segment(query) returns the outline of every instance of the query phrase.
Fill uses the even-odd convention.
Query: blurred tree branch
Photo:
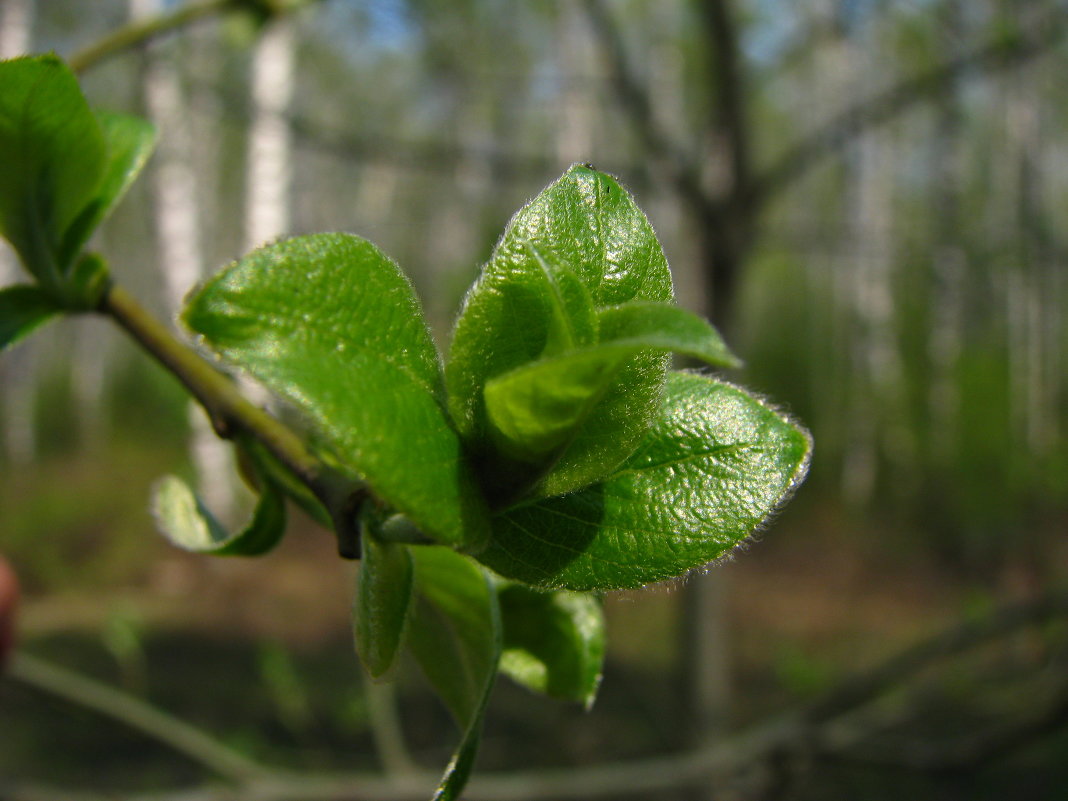
[[[1058,730],[1068,724],[1068,682],[1061,678],[1052,689],[1047,688],[1031,706],[1023,709],[1015,717],[969,734],[943,740],[917,739],[891,744],[881,741],[871,744],[855,743],[845,747],[837,747],[829,737],[815,744],[813,749],[821,758],[871,766],[937,774],[959,773],[983,766]],[[923,716],[923,698],[912,704],[898,715],[903,726]]]
[[[98,41],[76,52],[67,61],[72,70],[77,73],[83,72],[128,49],[147,42],[157,37],[185,26],[198,20],[239,8],[246,5],[242,0],[203,0],[184,4],[172,11],[120,27]]]
[[[756,177],[753,186],[753,201],[758,205],[765,203],[827,157],[839,152],[865,130],[888,123],[921,102],[936,98],[945,88],[971,72],[1003,70],[1022,64],[1046,52],[1063,39],[1068,29],[1068,16],[1062,11],[1054,11],[1042,24],[1010,34],[1001,33],[975,48],[917,75],[907,77],[842,112],[815,131],[787,148],[779,158]]]
[[[100,40],[71,55],[67,62],[75,73],[83,72],[122,52],[202,19],[235,11],[251,12],[265,18],[294,11],[298,8],[320,0],[201,0],[182,4],[172,11],[127,24],[115,30]]]
[[[701,242],[709,288],[708,310],[719,327],[728,327],[738,276],[763,207],[826,158],[840,152],[862,132],[889,122],[924,101],[937,97],[946,87],[969,73],[1008,69],[1041,55],[1063,39],[1068,29],[1068,14],[1054,8],[1039,25],[997,34],[979,46],[926,71],[904,78],[850,107],[789,146],[768,166],[760,168],[751,165],[750,133],[745,122],[745,68],[738,46],[737,23],[728,0],[694,3],[695,11],[700,15],[712,60],[712,118],[709,127],[713,159],[727,158],[727,174],[714,182],[700,179],[708,170],[710,155],[702,150],[692,150],[674,141],[657,122],[653,99],[638,75],[619,26],[602,0],[584,0],[583,6],[610,68],[619,104],[650,153],[653,171],[662,169],[694,219]]]
[[[694,161],[682,144],[674,141],[669,133],[659,123],[648,89],[639,79],[633,67],[620,30],[613,21],[609,12],[599,0],[584,0],[583,6],[611,69],[611,78],[620,103],[654,163],[654,167],[665,170],[669,181],[684,200],[692,207],[708,213],[718,213],[718,208],[704,208],[713,200],[702,187],[699,179],[700,171],[694,169]]]
[[[238,753],[191,725],[153,707],[135,696],[75,672],[22,652],[16,652],[6,671],[11,678],[74,704],[93,710],[139,731],[197,762],[217,774],[236,782],[244,782],[271,772]],[[69,797],[65,792],[56,797]]]
[[[981,618],[965,621],[899,653],[875,668],[839,685],[820,699],[708,745],[681,754],[591,767],[478,775],[464,794],[471,801],[534,801],[541,798],[580,799],[632,796],[725,780],[759,763],[788,762],[792,757],[845,760],[934,772],[967,769],[1032,741],[1068,723],[1068,684],[1058,668],[1052,686],[1010,719],[960,738],[911,744],[900,748],[865,749],[869,738],[886,724],[877,716],[849,721],[849,737],[835,736],[834,727],[937,663],[1068,615],[1068,592],[1062,589],[1028,601],[1005,604]],[[223,776],[241,780],[237,786],[154,792],[127,796],[138,801],[422,801],[436,781],[437,775],[421,771],[390,777],[368,773],[281,775],[235,754],[215,765],[184,748],[177,748]],[[175,748],[171,737],[125,713],[143,701],[118,699],[126,694],[95,682],[63,681],[58,693],[52,682],[29,675],[47,663],[20,654],[12,677],[123,721]],[[0,797],[12,801],[62,797],[88,801],[103,801],[107,794],[76,793],[8,780],[0,782]],[[922,710],[922,703],[913,703],[895,721]],[[95,699],[102,687],[110,700],[103,705]]]

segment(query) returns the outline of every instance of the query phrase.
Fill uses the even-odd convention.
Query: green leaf
[[[434,798],[438,801],[450,801],[458,797],[470,774],[478,748],[482,721],[498,669],[501,651],[501,622],[496,590],[489,575],[469,559],[449,549],[437,547],[416,547],[411,549],[415,563],[417,602],[408,635],[409,647],[435,690],[449,709],[463,732],[461,742],[447,768]]]
[[[92,199],[82,210],[64,234],[60,260],[66,263],[75,259],[91,235],[123,197],[131,184],[142,170],[156,144],[156,130],[151,123],[136,117],[97,110],[96,114],[106,145],[106,158],[101,181]]]
[[[361,557],[356,602],[354,612],[354,629],[357,651],[369,675],[375,679],[382,679],[392,670],[402,645],[412,604],[413,582],[412,559],[407,546],[379,541],[375,535],[377,526],[369,519],[371,515],[365,514],[361,540]]]
[[[56,289],[70,264],[60,252],[64,234],[95,196],[105,167],[106,145],[102,131],[69,69],[54,54],[0,61],[0,193],[0,233],[12,243],[28,270],[46,285]]]
[[[638,300],[668,302],[672,299],[671,279],[664,256],[646,217],[613,178],[584,166],[575,166],[515,215],[478,280],[469,291],[455,329],[446,372],[450,409],[459,429],[491,482],[510,467],[493,456],[484,389],[490,380],[533,361],[592,346],[596,340],[596,327],[589,312]],[[666,370],[666,358],[650,351],[629,359],[562,455],[552,457],[552,472],[544,479],[540,493],[553,494],[574,490],[605,476],[630,454],[655,414]],[[525,483],[530,476],[520,475],[516,483]]]
[[[90,311],[98,309],[100,302],[111,283],[109,266],[99,254],[84,251],[78,258],[73,267],[63,289],[64,308],[73,311]]]
[[[503,635],[501,671],[531,689],[558,698],[580,702],[588,708],[592,706],[601,679],[605,648],[604,617],[600,601],[590,594],[565,591],[543,592],[516,584],[508,584],[499,589]]]
[[[18,285],[0,289],[0,351],[12,346],[60,312],[61,308],[52,300],[51,296],[34,286]]]
[[[156,486],[153,499],[153,514],[162,533],[175,545],[187,551],[223,556],[255,556],[268,552],[280,541],[285,529],[285,508],[283,495],[261,474],[264,483],[251,521],[245,528],[233,534],[228,533],[195,495],[185,482],[175,476],[166,476]]]
[[[484,386],[486,409],[495,443],[502,452],[514,459],[532,461],[551,455],[571,441],[612,386],[620,369],[632,358],[646,350],[676,352],[702,359],[713,365],[735,366],[740,363],[729,351],[713,327],[701,318],[676,306],[660,303],[635,302],[604,309],[598,315],[601,327],[601,345],[533,362],[491,379]]]
[[[266,475],[276,488],[319,524],[328,529],[333,527],[333,521],[329,512],[304,482],[257,440],[248,436],[241,436],[238,441],[241,447],[237,450],[238,466],[242,475],[251,486],[255,489],[261,475]]]
[[[811,443],[807,433],[781,414],[737,387],[697,374],[673,373],[666,388],[662,412],[631,458],[608,480],[571,495],[531,502],[494,517],[493,543],[477,558],[503,576],[537,586],[578,590],[603,590],[636,587],[678,576],[723,556],[753,532],[790,494],[807,472]]]
[[[531,363],[489,380],[485,387],[486,410],[495,442],[504,453],[516,459],[535,461],[552,453],[569,442],[611,385],[626,360],[637,352],[639,348],[594,347]]]
[[[415,566],[417,604],[409,636],[409,645],[431,683],[463,729],[481,706],[488,677],[496,673],[500,647],[500,622],[495,590],[485,571],[469,559],[447,548],[430,546],[410,547]]]
[[[225,360],[244,369],[304,413],[341,463],[365,481],[377,497],[397,509],[438,542],[476,552],[488,538],[485,506],[440,399],[442,389],[438,356],[410,285],[396,265],[366,240],[346,234],[323,234],[296,238],[259,249],[214,277],[190,299],[183,320]]]
[[[598,314],[601,344],[611,343],[618,346],[629,345],[672,352],[702,360],[711,366],[738,367],[742,364],[730,351],[716,330],[704,319],[673,304],[637,301],[603,309]]]

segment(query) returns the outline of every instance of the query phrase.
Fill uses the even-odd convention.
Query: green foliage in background
[[[220,433],[234,439],[259,500],[251,522],[235,534],[226,532],[185,484],[173,476],[159,483],[153,509],[168,539],[186,549],[223,555],[256,555],[269,549],[284,533],[287,496],[336,530],[342,554],[362,556],[353,627],[361,659],[372,678],[387,678],[402,651],[409,650],[457,722],[462,740],[435,797],[456,799],[471,772],[488,698],[500,670],[534,690],[589,705],[596,696],[604,650],[603,621],[596,593],[670,579],[725,556],[769,516],[806,474],[811,444],[805,431],[748,392],[706,374],[670,371],[669,354],[679,353],[721,368],[738,364],[711,325],[676,306],[667,262],[644,214],[613,178],[585,165],[574,166],[515,215],[463,304],[447,358],[438,354],[407,276],[369,241],[347,234],[306,235],[260,248],[222,271],[191,294],[181,320],[222,363],[257,380],[300,420],[295,429],[251,407],[211,368],[147,321],[110,281],[104,259],[81,251],[93,230],[142,167],[155,137],[143,122],[91,112],[68,69],[48,55],[0,63],[0,146],[19,155],[0,168],[0,229],[14,246],[34,283],[0,289],[0,345],[10,346],[57,312],[96,310],[111,316],[180,378],[206,407]]]

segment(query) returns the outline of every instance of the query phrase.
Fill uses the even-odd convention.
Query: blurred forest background
[[[197,279],[278,235],[340,229],[372,239],[412,277],[442,347],[458,303],[512,212],[577,160],[618,175],[660,234],[683,305],[710,316],[748,365],[730,377],[767,395],[810,428],[817,444],[810,477],[792,504],[741,558],[687,584],[609,597],[610,649],[601,702],[590,713],[544,704],[501,682],[492,708],[481,768],[488,773],[647,759],[732,740],[760,720],[812,702],[927,637],[933,652],[891,674],[895,688],[808,744],[771,749],[716,774],[716,798],[1064,798],[1068,781],[1068,635],[1063,592],[1068,575],[1068,128],[1068,4],[1057,0],[661,0],[323,0],[275,18],[243,11],[209,19],[109,59],[81,76],[93,105],[150,116],[162,131],[157,155],[96,242],[119,279],[166,318]],[[24,581],[22,640],[26,648],[148,697],[266,762],[326,770],[442,764],[455,735],[412,671],[402,671],[395,695],[362,685],[347,633],[351,572],[307,521],[272,556],[252,562],[211,562],[175,553],[156,536],[146,506],[152,481],[177,467],[198,480],[216,508],[240,517],[243,502],[220,447],[172,381],[100,320],[64,321],[0,358],[0,545]],[[15,685],[0,687],[0,773],[22,781],[146,788],[202,780],[204,771],[116,726]],[[0,55],[53,50],[67,57],[123,26],[181,5],[159,0],[0,0]],[[477,784],[470,797],[598,798],[595,782],[579,793]],[[709,782],[653,780],[637,797],[676,799]],[[17,280],[16,265],[0,252],[0,284]],[[395,701],[408,742],[389,736]]]

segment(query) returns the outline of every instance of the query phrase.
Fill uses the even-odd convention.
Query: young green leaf
[[[67,311],[92,311],[98,308],[101,300],[111,283],[110,272],[107,262],[98,254],[91,252],[82,252],[71,269],[63,288],[63,305]]]
[[[16,285],[0,289],[0,351],[12,346],[60,312],[61,308],[52,299],[50,295],[34,286]]]
[[[590,594],[561,591],[542,592],[517,584],[506,584],[499,589],[503,635],[501,671],[531,689],[551,696],[592,706],[601,678],[605,646],[604,617],[600,601]]]
[[[602,590],[635,587],[681,575],[726,554],[764,521],[805,477],[812,442],[806,432],[774,410],[736,387],[697,374],[675,373],[670,376],[660,416],[630,459],[608,480],[571,495],[533,501],[494,517],[493,543],[477,558],[503,576],[537,586],[578,590]]]
[[[408,635],[408,645],[433,687],[452,713],[463,733],[461,742],[434,796],[435,801],[451,801],[458,797],[469,776],[477,752],[482,720],[498,669],[501,651],[501,621],[496,591],[488,574],[469,559],[449,549],[437,547],[417,547],[411,549],[415,564],[417,600]]]
[[[95,230],[116,206],[145,165],[155,146],[156,132],[151,123],[136,117],[97,110],[96,114],[106,145],[106,159],[101,180],[92,199],[81,211],[64,234],[60,257],[62,264],[73,261]]]
[[[0,233],[15,247],[28,271],[47,286],[57,290],[70,263],[70,256],[60,253],[65,233],[94,197],[100,183],[106,160],[106,144],[101,129],[70,70],[54,55],[24,57],[0,62],[0,181]]]
[[[703,318],[672,304],[637,301],[617,306],[604,308],[598,314],[600,343],[620,346],[629,345],[672,352],[698,359],[712,366],[725,367],[738,367],[741,363],[729,350],[717,331]]]
[[[441,383],[438,356],[410,285],[396,265],[366,240],[346,234],[321,234],[290,239],[255,251],[213,278],[190,299],[182,319],[225,360],[245,370],[303,412],[343,465],[365,480],[377,497],[399,510],[436,541],[475,552],[482,547],[489,533],[484,504],[440,399]]]
[[[601,344],[532,362],[488,380],[484,390],[487,415],[495,443],[505,455],[521,461],[534,461],[549,456],[568,444],[581,429],[615,381],[617,373],[630,359],[645,351],[672,351],[702,359],[713,365],[736,366],[738,361],[725,346],[715,329],[704,320],[676,306],[658,303],[635,302],[605,309],[598,313],[601,324]]]
[[[502,471],[489,445],[491,429],[484,392],[488,381],[533,361],[594,345],[595,327],[590,325],[590,311],[638,300],[670,303],[673,291],[666,261],[647,219],[629,195],[611,177],[584,166],[573,167],[513,217],[482,274],[468,294],[455,329],[446,372],[450,409],[461,433],[484,463],[484,473],[491,476]],[[637,444],[656,411],[667,365],[664,356],[650,352],[631,357],[622,367],[563,454],[551,456],[552,473],[544,479],[542,491],[552,494],[574,490],[603,477],[622,462]],[[585,291],[576,291],[576,277]]]
[[[489,380],[485,387],[486,411],[494,441],[505,454],[519,460],[536,461],[551,454],[570,441],[612,384],[619,369],[640,349],[597,346],[546,359],[535,361]]]
[[[272,549],[283,536],[285,525],[285,506],[283,497],[272,483],[264,483],[251,521],[245,528],[233,534],[228,533],[196,496],[186,483],[175,476],[166,476],[157,484],[153,499],[153,512],[159,529],[175,545],[187,551],[222,556],[236,555],[245,556],[261,555]]]
[[[372,679],[381,679],[391,671],[398,657],[405,636],[413,595],[413,571],[412,558],[407,546],[380,541],[376,536],[375,514],[364,514],[361,541],[361,557],[354,617],[354,629],[357,652]]]

